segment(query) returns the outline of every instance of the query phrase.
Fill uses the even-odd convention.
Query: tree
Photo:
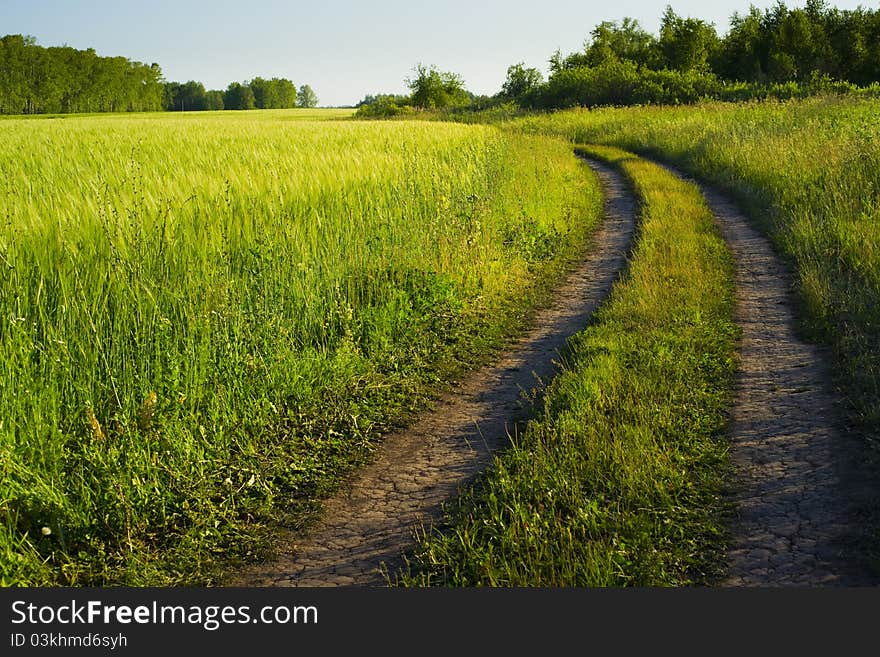
[[[297,106],[304,108],[313,108],[317,106],[318,102],[318,97],[309,85],[301,85],[297,94]]]
[[[637,20],[626,17],[620,23],[605,21],[596,26],[591,33],[591,39],[586,46],[585,51],[587,63],[591,66],[597,66],[609,60],[626,61],[631,61],[639,65],[652,66],[656,63],[657,40],[640,26]]]
[[[181,85],[178,90],[175,109],[183,111],[202,111],[207,109],[207,104],[206,93],[203,83],[191,80]]]
[[[420,63],[414,69],[415,76],[405,81],[412,93],[412,105],[421,109],[436,108],[441,108],[465,105],[469,102],[470,97],[464,87],[464,82],[460,76],[451,72],[442,72],[432,65],[429,69]]]
[[[517,101],[540,86],[543,81],[543,76],[539,70],[535,68],[527,68],[523,62],[508,67],[506,79],[502,86],[501,94],[506,98]]]
[[[277,103],[277,107],[283,109],[295,107],[297,103],[297,88],[291,80],[284,78],[273,78],[270,82],[273,88],[273,93]]]
[[[368,94],[357,105],[358,109],[356,116],[360,118],[387,117],[410,113],[414,110],[411,105],[411,98],[405,95],[389,94]]]
[[[149,65],[122,57],[99,57],[93,49],[79,50],[67,46],[45,48],[38,45],[34,37],[18,35],[6,35],[0,39],[0,112],[9,114],[54,112],[158,110],[163,108],[163,90],[161,80],[161,70],[157,64]]]
[[[690,18],[685,19],[677,16],[668,4],[661,22],[660,38],[658,44],[666,67],[684,72],[693,71],[708,71],[709,62],[718,48],[719,42],[714,26],[700,19]]]
[[[211,90],[206,92],[206,109],[216,111],[225,109],[224,98],[224,92],[217,90]]]
[[[829,72],[832,58],[831,47],[821,19],[822,11],[821,3],[808,3],[806,9],[785,10],[781,12],[781,18],[776,25],[771,38],[770,61],[769,67],[771,75],[778,81],[797,79],[802,81],[809,79],[814,70],[823,73]]]
[[[747,15],[733,14],[730,21],[731,26],[721,45],[715,67],[716,72],[728,79],[746,81],[763,81],[766,75],[769,46],[769,39],[762,25],[762,16],[760,10],[753,6]]]
[[[253,92],[255,103],[255,107],[259,109],[271,109],[279,106],[275,91],[275,87],[271,82],[260,77],[255,77],[247,84]]]
[[[255,108],[255,100],[253,92],[250,87],[237,82],[231,82],[224,95],[224,103],[225,109],[236,110],[249,110]]]
[[[143,65],[144,82],[142,88],[142,100],[141,111],[153,111],[162,109],[163,92],[162,77],[161,69],[159,64],[154,62],[148,67]]]

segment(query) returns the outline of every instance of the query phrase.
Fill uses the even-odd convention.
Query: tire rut
[[[736,260],[736,292],[735,321],[742,329],[739,362],[728,431],[735,474],[729,495],[736,508],[731,525],[727,575],[721,586],[853,586],[877,584],[878,580],[864,557],[865,529],[873,504],[877,503],[876,489],[864,460],[865,444],[844,431],[830,386],[831,375],[825,351],[798,338],[790,272],[763,237],[729,199],[711,188],[689,179],[699,186]]]
[[[402,555],[414,545],[414,529],[440,521],[443,503],[452,499],[458,491],[491,463],[492,454],[509,443],[509,433],[529,417],[531,410],[527,399],[540,392],[556,371],[559,354],[565,350],[568,337],[582,330],[625,266],[632,239],[635,220],[635,203],[620,174],[606,165],[587,160],[587,164],[599,175],[605,196],[605,218],[594,234],[589,254],[556,291],[552,305],[536,313],[532,328],[492,365],[469,375],[454,391],[443,396],[432,409],[409,428],[387,435],[372,462],[357,472],[346,487],[323,504],[322,517],[308,536],[288,535],[276,560],[243,570],[232,586],[381,586],[387,583],[385,572],[393,573],[404,564]]]

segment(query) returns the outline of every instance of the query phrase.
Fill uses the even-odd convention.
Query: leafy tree
[[[710,59],[714,56],[719,46],[719,41],[713,25],[699,19],[691,18],[680,18],[668,5],[661,21],[660,35],[658,44],[665,66],[671,69],[682,71],[708,71]]]
[[[549,61],[552,75],[560,71],[567,70],[571,70],[579,68],[591,66],[591,60],[586,52],[576,52],[564,57],[558,49]]]
[[[772,34],[770,54],[770,72],[772,77],[779,81],[795,79],[803,81],[809,79],[813,71],[824,73],[830,72],[832,58],[831,47],[824,29],[821,3],[808,3],[806,9],[785,10],[784,6],[780,6],[780,18]]]
[[[518,101],[539,87],[543,81],[543,76],[537,68],[527,68],[523,62],[508,67],[506,80],[502,86],[501,95],[505,98]]]
[[[206,92],[206,109],[215,111],[225,109],[224,98],[224,92],[217,90],[211,90]]]
[[[420,109],[455,107],[469,103],[470,97],[464,87],[464,82],[460,76],[451,72],[442,72],[433,66],[429,68],[420,63],[414,69],[415,76],[407,79],[406,83],[412,93],[412,105]]]
[[[865,24],[864,31],[865,55],[859,67],[862,72],[862,83],[880,80],[880,8],[871,15],[865,17],[864,24]]]
[[[21,35],[6,35],[0,42],[0,107],[5,114],[19,114],[25,110],[26,94],[25,65],[26,67],[25,51],[29,44],[25,37]]]
[[[557,49],[550,58],[548,62],[550,69],[551,77],[558,72],[565,68],[565,60],[560,49]]]
[[[273,94],[277,103],[277,107],[283,109],[295,107],[297,103],[297,90],[294,84],[291,80],[284,78],[274,78],[270,81],[273,88]]]
[[[269,81],[260,77],[256,77],[245,84],[251,88],[253,94],[255,107],[259,109],[270,109],[277,107],[277,102],[275,97],[274,88]]]
[[[640,26],[637,20],[627,17],[619,23],[608,21],[602,22],[592,30],[590,41],[586,44],[585,53],[585,58],[587,65],[596,66],[610,60],[630,61],[639,65],[654,66],[657,60],[657,40]]]
[[[318,97],[309,85],[301,85],[297,94],[297,106],[305,108],[312,108],[317,106],[318,102]]]
[[[746,14],[733,14],[729,32],[720,40],[711,24],[692,18],[681,18],[668,6],[663,16],[659,38],[655,40],[632,21],[599,23],[582,51],[564,57],[559,50],[550,58],[551,78],[530,95],[528,106],[544,108],[613,103],[677,103],[709,98],[736,100],[771,97],[790,98],[817,92],[852,91],[849,81],[864,85],[880,81],[880,10],[859,9],[842,11],[828,6],[825,0],[807,0],[802,9],[790,9],[780,0],[774,6],[762,11],[752,6]]]
[[[161,71],[158,65],[131,61],[123,57],[98,57],[93,49],[79,50],[65,46],[45,48],[38,45],[32,36],[7,35],[0,39],[0,112],[9,114],[55,112],[159,110],[163,108],[163,91],[161,81]]]
[[[626,17],[621,22],[605,21],[596,26],[591,32],[582,52],[576,52],[564,57],[558,49],[549,60],[551,75],[562,70],[570,70],[582,67],[594,67],[610,61],[628,61],[640,65],[654,67],[658,64],[659,59],[657,39],[641,27],[637,20]]]
[[[639,66],[633,61],[611,59],[595,67],[580,67],[560,70],[536,94],[534,106],[547,109],[580,106],[587,107],[608,105],[659,104],[672,104],[693,103],[707,97],[721,98],[724,91],[724,84],[712,73],[693,71],[684,72],[669,69],[657,70]]]
[[[179,86],[175,108],[184,111],[202,111],[207,109],[207,103],[206,92],[204,86],[201,82],[189,81]]]
[[[765,80],[766,71],[769,49],[769,40],[762,23],[762,13],[753,5],[745,16],[735,12],[730,20],[731,26],[718,51],[714,70],[727,79],[748,81]]]
[[[412,113],[413,109],[411,105],[411,101],[410,96],[390,94],[366,95],[363,100],[358,103],[356,115],[359,118],[389,117]]]
[[[255,100],[253,92],[250,87],[237,82],[231,82],[224,95],[224,105],[225,109],[234,110],[249,110],[255,108]]]
[[[729,32],[720,40],[711,24],[695,18],[681,18],[668,6],[663,16],[659,38],[648,33],[632,18],[602,22],[592,30],[581,51],[565,56],[558,50],[550,59],[551,80],[542,84],[540,72],[521,63],[510,67],[501,92],[493,97],[474,98],[458,75],[418,64],[408,82],[411,94],[408,98],[382,97],[363,111],[382,115],[409,112],[414,108],[451,107],[489,108],[511,100],[524,107],[553,107],[572,103],[635,102],[684,102],[701,94],[714,97],[747,98],[763,93],[782,97],[796,95],[805,90],[848,89],[846,80],[862,85],[880,82],[880,9],[837,10],[822,0],[807,0],[802,9],[789,9],[781,0],[763,12],[752,6],[746,14],[733,14]],[[79,50],[67,46],[42,48],[33,37],[18,34],[0,37],[0,114],[71,112],[279,108],[317,105],[317,99],[308,84],[297,88],[290,79],[254,77],[248,84],[232,83],[225,92],[207,92],[198,81],[164,82],[159,64],[131,61],[123,57],[101,57],[92,49]],[[718,92],[718,78],[739,83]],[[624,87],[607,86],[609,79]]]
[[[256,77],[248,83],[254,94],[256,108],[264,109],[275,109],[295,107],[297,91],[292,81],[282,78],[273,78],[269,80]]]

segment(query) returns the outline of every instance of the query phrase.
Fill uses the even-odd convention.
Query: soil
[[[736,260],[736,321],[742,330],[738,371],[728,431],[735,476],[728,494],[736,509],[731,525],[728,576],[720,583],[725,586],[860,586],[880,583],[865,557],[871,516],[878,503],[877,488],[867,463],[865,443],[843,430],[837,402],[830,386],[829,354],[798,336],[791,273],[774,252],[769,241],[756,231],[733,203],[718,192],[703,185],[703,193]]]

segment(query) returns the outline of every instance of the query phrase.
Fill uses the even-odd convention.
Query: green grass
[[[368,457],[381,433],[423,407],[441,385],[481,358],[517,328],[578,249],[597,220],[601,200],[596,182],[563,141],[509,134],[484,126],[299,121],[297,111],[168,115],[164,114],[4,121],[0,136],[0,578],[3,585],[156,585],[216,582],[225,567],[261,554],[277,521],[301,524],[346,471]]]
[[[713,104],[676,108],[639,108],[565,112],[528,118],[515,123],[517,130],[563,136],[575,143],[584,142],[609,144],[668,160],[700,178],[716,183],[738,197],[758,226],[766,232],[794,269],[796,291],[801,303],[802,330],[809,339],[829,345],[833,353],[835,385],[845,402],[849,426],[866,438],[869,444],[880,447],[880,100],[829,97],[781,103]]]
[[[590,146],[585,152],[620,167],[641,201],[639,230],[630,267],[590,325],[573,339],[565,370],[551,383],[538,416],[473,487],[463,493],[449,509],[445,525],[423,534],[400,583],[404,585],[493,586],[661,586],[711,582],[718,575],[725,551],[723,484],[728,472],[728,445],[722,433],[732,380],[737,329],[733,323],[733,261],[698,190],[657,166],[616,149]]]

